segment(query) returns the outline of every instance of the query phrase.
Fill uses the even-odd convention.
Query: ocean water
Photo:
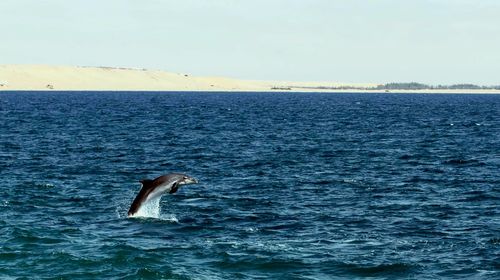
[[[459,278],[500,279],[500,95],[338,94],[304,93],[245,93],[3,92],[0,96],[0,279],[364,279],[455,279]],[[165,195],[159,203],[150,205],[150,218],[127,218],[127,210],[140,187],[139,180],[171,172],[183,172],[198,179],[201,183],[184,187],[174,195]]]

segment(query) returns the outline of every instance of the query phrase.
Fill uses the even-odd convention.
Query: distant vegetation
[[[480,89],[487,90],[500,90],[500,85],[492,86],[481,86],[473,84],[465,84],[443,85],[437,85],[437,86],[414,82],[410,82],[408,83],[390,83],[379,85],[372,87],[350,86],[334,86],[330,87],[326,86],[310,87],[293,87],[296,88],[313,89],[336,90],[384,90],[388,91],[393,90],[476,90]]]
[[[496,86],[481,86],[473,84],[465,84],[443,85],[438,85],[436,86],[419,83],[413,82],[408,83],[390,83],[378,86],[372,89],[387,90],[412,90],[435,89],[447,89],[445,90],[452,89],[450,90],[457,89],[493,89],[500,90],[500,85]]]

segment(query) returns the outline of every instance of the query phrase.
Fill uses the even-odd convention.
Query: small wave
[[[428,178],[417,176],[415,176],[409,179],[404,181],[404,182],[409,183],[440,183],[442,180],[432,178]]]
[[[427,173],[441,174],[445,172],[445,171],[435,168],[423,168],[423,171]]]
[[[328,180],[321,180],[313,182],[313,184],[318,185],[328,185],[333,183],[332,181]]]
[[[487,242],[494,245],[500,245],[500,238],[492,238],[487,241]]]
[[[203,197],[195,197],[193,198],[188,198],[183,200],[183,202],[189,202],[187,203],[194,202],[205,200],[205,198]]]
[[[174,223],[179,223],[179,221],[176,216],[175,214],[166,214],[164,215],[160,215],[158,219],[163,220],[161,221],[166,221]]]
[[[54,188],[55,186],[54,184],[48,183],[31,182],[29,183],[32,184],[34,188],[38,188],[42,189],[47,188],[47,189]]]
[[[244,228],[244,231],[248,233],[254,233],[260,231],[259,228],[255,227],[248,227]]]
[[[342,182],[347,183],[354,184],[358,183],[358,180],[354,179],[343,179]]]
[[[163,271],[157,270],[150,268],[140,268],[134,274],[130,274],[126,277],[130,277],[132,279],[185,279],[188,277],[185,277],[174,272],[170,271]]]
[[[347,152],[343,150],[340,150],[336,151],[326,151],[321,154],[320,155],[321,158],[332,158],[339,157],[346,153]]]
[[[136,216],[136,215],[129,217],[137,220],[146,222],[151,221],[151,222],[156,221],[164,222],[169,223],[179,224],[179,221],[175,214],[167,214],[163,215],[156,217]]]
[[[399,159],[404,160],[408,160],[414,158],[415,156],[407,154],[405,154],[401,156],[400,155]]]
[[[414,266],[409,264],[403,263],[395,263],[391,264],[384,264],[373,266],[365,266],[353,264],[347,264],[343,267],[350,273],[361,276],[367,276],[367,277],[395,275],[407,274],[408,273],[415,268]]]
[[[473,202],[490,201],[494,202],[498,200],[498,196],[493,195],[480,191],[476,192],[465,193],[464,196],[453,201],[457,202]]]
[[[457,158],[459,159],[452,159],[444,161],[443,163],[447,165],[455,165],[459,166],[468,165],[484,165],[484,163],[474,159],[461,159]]]

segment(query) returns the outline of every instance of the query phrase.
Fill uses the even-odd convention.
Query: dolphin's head
[[[182,186],[190,184],[195,184],[199,182],[195,179],[189,176],[182,174],[180,174],[176,173],[178,174],[173,174],[169,175],[174,180],[171,186],[169,193],[172,194],[176,192]]]
[[[183,174],[180,174],[181,177],[179,178],[178,183],[180,185],[182,185],[195,184],[199,182],[194,178]]]

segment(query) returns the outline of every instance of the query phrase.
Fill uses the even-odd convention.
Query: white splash
[[[158,197],[158,198],[153,199],[142,205],[136,213],[132,216],[130,217],[135,218],[152,218],[174,223],[179,223],[179,222],[175,214],[161,214],[160,202],[161,198],[162,197]]]
[[[160,201],[161,197],[159,197],[150,200],[143,204],[139,209],[133,216],[136,217],[160,218]]]

